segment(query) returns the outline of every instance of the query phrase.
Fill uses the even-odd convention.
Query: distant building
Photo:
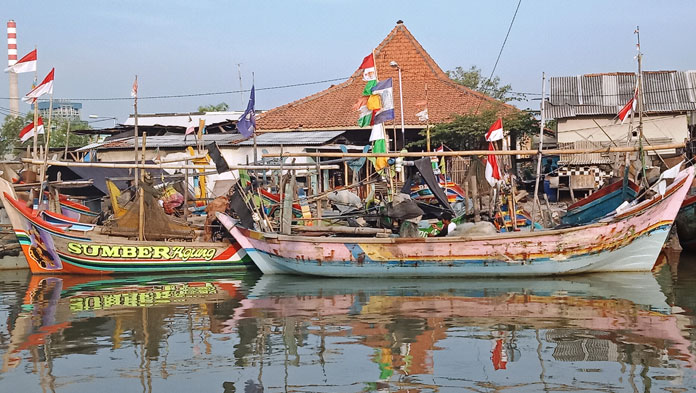
[[[53,119],[61,119],[75,121],[81,121],[81,116],[82,104],[80,103],[61,100],[53,100],[53,109],[51,114]],[[50,103],[47,101],[40,101],[38,104],[38,111],[43,118],[47,119],[49,116]]]
[[[558,124],[558,144],[579,142],[586,143],[590,142],[604,146],[616,144],[622,146],[639,143],[635,135],[629,137],[629,120],[622,123],[616,116],[622,108],[633,96],[637,78],[635,73],[603,73],[574,76],[550,78],[550,96],[545,105],[547,117],[556,119]],[[696,109],[696,71],[643,71],[643,78],[643,130],[646,144],[658,144],[679,143],[690,137],[694,130],[693,114]],[[637,113],[632,123],[634,128],[638,122]]]

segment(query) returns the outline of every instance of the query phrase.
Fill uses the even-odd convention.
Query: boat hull
[[[493,276],[548,276],[596,272],[645,271],[651,270],[667,237],[682,200],[693,177],[693,168],[688,168],[667,190],[666,194],[640,203],[610,221],[578,227],[532,233],[502,233],[495,236],[480,237],[408,238],[353,238],[289,236],[263,233],[234,226],[230,231],[261,271],[267,274],[297,274],[339,277],[470,277]]]
[[[675,221],[676,228],[680,243],[683,249],[689,250],[691,251],[696,250],[696,195],[691,195],[685,199]]]
[[[570,206],[565,214],[561,219],[562,223],[568,225],[582,225],[596,220],[612,212],[625,201],[630,201],[636,198],[639,188],[635,183],[629,182],[624,191],[623,181],[618,181],[600,190]]]
[[[119,237],[96,234],[89,236],[60,228],[41,218],[22,203],[16,200],[10,184],[0,178],[0,197],[5,207],[14,231],[31,272],[35,274],[77,274],[92,275],[145,274],[202,271],[209,272],[236,269],[244,269],[253,264],[242,248],[235,242],[148,241],[138,241]]]

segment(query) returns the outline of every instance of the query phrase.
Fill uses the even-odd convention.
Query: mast
[[[540,129],[538,151],[537,167],[537,171],[534,192],[534,202],[532,208],[531,219],[532,217],[532,223],[530,231],[534,232],[534,216],[537,205],[541,205],[538,197],[539,183],[541,172],[542,157],[543,139],[543,134],[545,119],[544,105],[545,93],[545,73],[542,73],[542,92],[540,108],[541,117],[540,124]]]
[[[644,109],[643,90],[642,65],[642,53],[640,49],[640,37],[639,26],[637,26],[635,31],[634,31],[637,36],[637,46],[638,82],[637,87],[638,111],[639,125],[638,123],[639,139],[639,152],[641,164],[641,168],[643,181],[646,181],[645,164],[645,153],[643,149],[643,140],[644,136],[643,131],[643,113]]]
[[[138,168],[137,166],[138,162],[138,122],[137,99],[137,87],[138,89],[137,75],[135,75],[135,79],[132,91],[132,93],[134,100],[134,165],[134,185],[137,191],[139,183]]]

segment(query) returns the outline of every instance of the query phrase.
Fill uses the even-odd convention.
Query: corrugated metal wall
[[[545,103],[546,115],[550,118],[566,118],[584,115],[607,115],[616,114],[632,97],[636,84],[636,74],[628,73],[584,75],[566,77],[553,77],[549,79],[550,91],[549,99]],[[658,72],[643,72],[643,90],[644,112],[649,113],[695,111],[696,107],[696,71],[658,71]]]

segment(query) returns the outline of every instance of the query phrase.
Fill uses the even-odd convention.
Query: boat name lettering
[[[102,310],[117,307],[146,307],[174,302],[180,302],[184,299],[200,296],[214,294],[218,292],[218,288],[212,283],[206,283],[202,285],[193,286],[180,284],[168,284],[153,288],[149,291],[143,292],[138,291],[88,296],[83,296],[75,297],[70,299],[70,308],[71,312]]]
[[[200,248],[177,246],[147,246],[103,245],[72,243],[68,243],[68,251],[74,254],[92,257],[113,258],[155,259],[162,259],[166,260],[179,259],[185,261],[189,259],[200,259],[211,260],[215,255],[217,251],[213,248]]]

